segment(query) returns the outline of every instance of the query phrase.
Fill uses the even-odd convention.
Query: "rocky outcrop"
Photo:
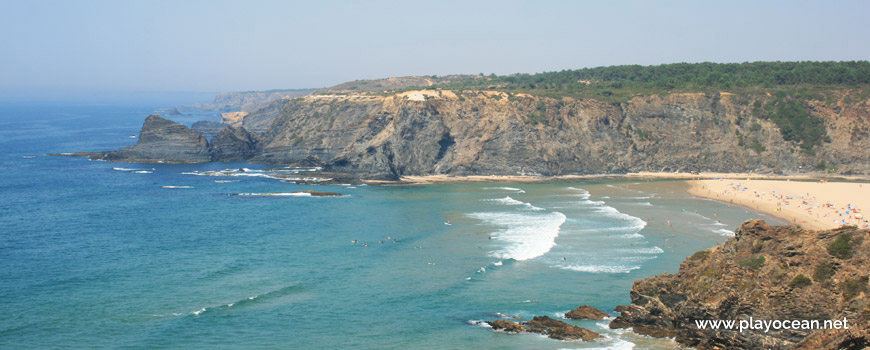
[[[520,323],[503,320],[486,321],[495,330],[502,330],[506,332],[519,333],[528,332],[544,334],[553,339],[564,340],[575,340],[592,341],[601,337],[598,333],[587,329],[569,324],[565,322],[553,319],[547,316],[535,316],[532,320]]]
[[[221,114],[221,123],[231,126],[237,127],[242,126],[243,119],[248,115],[248,112],[242,111],[236,112],[227,112]]]
[[[207,138],[212,138],[218,135],[227,125],[219,122],[206,120],[202,120],[196,122],[192,124],[191,129],[201,134]]]
[[[247,160],[259,153],[259,141],[258,137],[249,133],[242,127],[225,126],[220,133],[209,142],[202,134],[174,121],[168,120],[156,115],[151,115],[146,118],[136,144],[117,151],[95,152],[80,152],[63,155],[80,156],[85,156],[95,159],[124,162],[134,162],[151,163],[155,162],[178,163],[191,163],[217,161],[242,161]]]
[[[273,102],[246,115],[243,119],[241,125],[250,132],[261,135],[267,133],[272,124],[281,114],[284,107],[290,100],[286,99],[282,99]]]
[[[870,269],[870,231],[849,227],[824,231],[811,231],[792,226],[770,226],[759,220],[745,222],[736,231],[736,235],[721,245],[695,254],[683,262],[677,274],[664,274],[635,282],[631,292],[632,304],[615,309],[622,314],[610,323],[611,328],[633,328],[634,332],[655,337],[673,337],[682,345],[703,349],[743,348],[812,349],[864,349],[870,339],[870,299],[868,295],[868,276]],[[701,329],[696,321],[707,320],[732,320],[748,322],[753,321],[815,320],[823,323],[828,320],[847,320],[848,329],[757,329]]]
[[[199,133],[183,125],[156,115],[149,115],[146,119],[141,130],[137,143],[118,151],[102,152],[96,152],[89,155],[93,158],[103,159],[111,161],[136,162],[157,162],[180,163],[205,162],[213,160],[210,155],[206,138]]]
[[[259,149],[257,137],[249,133],[242,127],[227,126],[216,136],[209,142],[209,153],[213,161],[231,161],[246,160],[251,158],[256,155]]]
[[[583,305],[570,311],[565,314],[565,318],[577,320],[583,319],[598,320],[602,320],[609,316],[609,315],[602,311],[596,308],[592,307],[588,305]]]

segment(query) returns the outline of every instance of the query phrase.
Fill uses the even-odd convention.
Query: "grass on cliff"
[[[739,263],[740,266],[748,267],[754,270],[759,270],[766,260],[764,256],[760,256],[760,257],[741,260]]]
[[[823,282],[829,279],[836,274],[837,270],[835,266],[828,262],[824,261],[816,266],[813,276],[813,279],[817,282]]]
[[[827,250],[829,254],[841,259],[849,259],[853,257],[855,252],[855,248],[860,246],[863,242],[863,237],[857,237],[853,238],[851,233],[840,233],[835,240],[828,245]]]
[[[789,282],[789,287],[794,288],[802,288],[808,286],[812,284],[812,280],[806,276],[802,274],[800,274],[796,276]]]

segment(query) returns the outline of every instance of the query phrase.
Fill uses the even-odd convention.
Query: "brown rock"
[[[596,308],[592,307],[588,305],[583,305],[573,310],[572,310],[565,314],[565,318],[577,320],[580,319],[601,320],[609,316],[608,314]]]
[[[616,307],[621,315],[610,323],[610,328],[632,328],[636,333],[657,337],[674,337],[678,343],[701,350],[731,348],[756,349],[865,349],[870,338],[870,297],[862,291],[867,287],[866,277],[870,268],[870,230],[847,227],[822,231],[805,230],[795,226],[770,226],[760,220],[750,220],[741,225],[734,238],[710,249],[706,259],[685,259],[677,274],[663,274],[635,282],[631,292],[632,305]],[[848,320],[849,330],[774,329],[767,332],[762,330],[699,329],[695,320],[748,320],[749,316],[756,320]],[[849,247],[850,257],[845,260],[829,254],[829,247],[842,235],[849,235],[852,239]],[[798,275],[813,276],[813,282],[797,288],[788,286]],[[828,266],[826,274],[815,274],[819,266]],[[831,273],[830,266],[836,266]]]
[[[506,332],[519,333],[526,332],[527,328],[515,322],[503,320],[496,320],[492,321],[486,321],[494,330],[502,330]]]

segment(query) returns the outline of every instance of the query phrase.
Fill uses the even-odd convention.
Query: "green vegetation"
[[[696,260],[705,261],[709,257],[710,253],[708,250],[703,250],[695,253],[688,259],[692,260]]]
[[[779,128],[785,141],[794,141],[799,143],[802,151],[808,154],[814,154],[814,146],[821,145],[822,142],[831,142],[827,134],[823,119],[806,111],[801,103],[795,97],[786,95],[783,93],[777,95],[773,102],[769,103],[766,110],[768,116]]]
[[[765,257],[764,256],[760,256],[760,257],[742,260],[738,263],[742,266],[751,268],[755,270],[759,270],[762,265],[763,265],[765,261]]]
[[[582,98],[594,98],[614,102],[626,101],[636,94],[664,94],[674,91],[709,92],[725,90],[740,92],[754,88],[771,89],[803,86],[838,85],[853,86],[870,84],[870,61],[846,61],[842,62],[763,62],[741,63],[681,63],[652,66],[631,65],[588,68],[531,74],[475,76],[431,87],[464,90],[488,89],[509,92],[522,92],[536,95],[553,97],[570,96]],[[804,92],[794,97],[800,99],[822,99],[811,89],[799,89]]]
[[[836,274],[836,267],[828,262],[824,261],[816,267],[813,275],[813,279],[817,282],[822,282],[827,280],[831,277]]]
[[[858,295],[862,292],[867,292],[868,280],[868,276],[860,276],[853,279],[846,280],[840,284],[840,287],[843,292],[843,295],[846,300],[852,299],[854,297]]]
[[[793,279],[789,282],[789,286],[793,288],[802,288],[808,286],[812,284],[812,282],[809,278],[802,274],[799,274]]]
[[[841,259],[849,259],[854,256],[855,248],[863,244],[863,238],[859,237],[853,238],[850,233],[841,233],[833,242],[828,245],[827,250],[829,254]]]

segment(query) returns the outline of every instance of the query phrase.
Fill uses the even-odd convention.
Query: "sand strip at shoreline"
[[[792,223],[811,229],[826,229],[835,228],[845,225],[854,225],[864,228],[868,227],[868,218],[866,210],[870,210],[870,183],[814,181],[765,180],[757,179],[732,179],[721,179],[689,180],[689,193],[696,196],[739,205],[785,219]]]

